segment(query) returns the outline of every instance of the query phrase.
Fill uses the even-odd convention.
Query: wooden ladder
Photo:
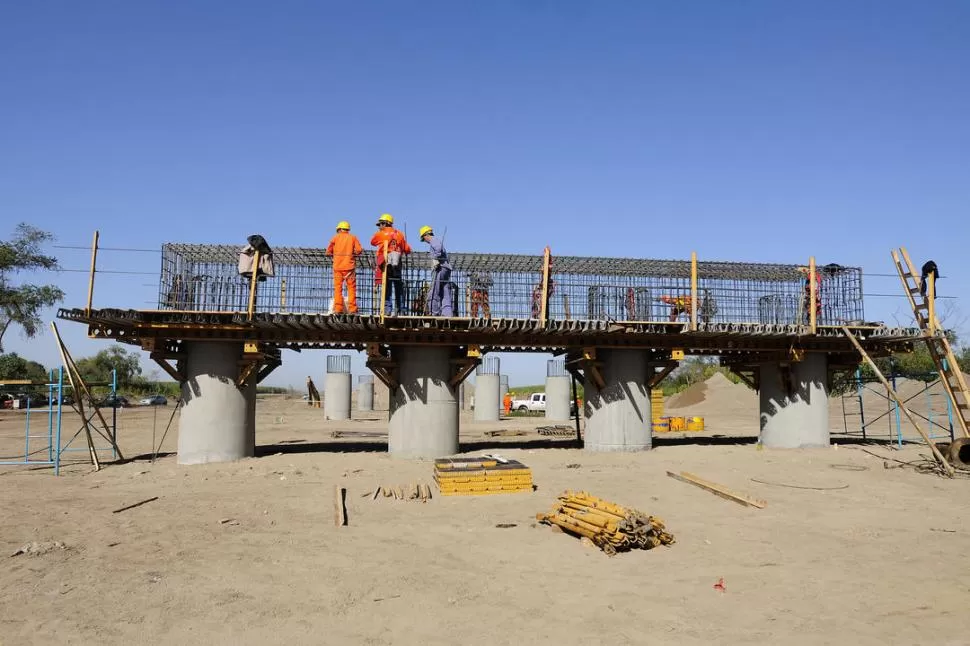
[[[905,248],[900,247],[898,251],[894,250],[892,256],[900,278],[917,322],[946,392],[952,403],[956,419],[964,437],[970,437],[970,395],[964,377],[944,331],[941,329],[930,298],[933,294],[924,297],[920,289],[920,277]]]

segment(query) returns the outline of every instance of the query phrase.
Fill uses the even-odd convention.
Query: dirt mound
[[[676,409],[694,406],[710,401],[715,401],[719,403],[732,402],[745,392],[753,392],[743,385],[731,382],[724,374],[718,372],[703,382],[696,383],[685,390],[670,397],[667,404],[667,408]]]

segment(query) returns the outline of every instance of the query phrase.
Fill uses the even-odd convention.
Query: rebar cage
[[[622,322],[686,322],[690,316],[691,290],[691,261],[626,258],[552,257],[546,318],[560,320],[606,320]],[[701,261],[697,263],[697,323],[808,324],[810,313],[810,283],[807,265]],[[543,255],[450,253],[453,316],[461,318],[538,319],[541,309]],[[251,279],[240,273],[241,246],[168,243],[163,245],[158,308],[165,310],[223,312],[248,311]],[[334,311],[334,260],[323,249],[283,247],[273,250],[273,276],[258,276],[253,312],[323,314]],[[838,325],[864,322],[862,268],[832,264],[817,267],[815,310],[818,325]],[[406,316],[428,316],[433,271],[429,254],[417,251],[401,259],[400,279],[390,278],[385,299],[386,312]],[[380,314],[383,290],[374,252],[368,250],[356,258],[356,303],[360,314]],[[400,286],[402,294],[399,308],[394,287]]]

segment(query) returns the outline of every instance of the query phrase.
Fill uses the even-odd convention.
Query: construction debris
[[[382,492],[384,497],[390,497],[396,500],[416,500],[422,502],[426,502],[432,498],[430,485],[419,483],[410,483],[410,484],[398,487],[383,485],[378,486],[372,496],[372,500],[376,500]]]
[[[573,437],[577,431],[574,427],[567,425],[553,425],[551,426],[547,426],[537,427],[536,431],[541,435],[546,436],[550,436]]]
[[[523,430],[506,429],[504,430],[497,430],[487,431],[483,434],[489,437],[496,437],[519,436],[525,436],[527,433]]]
[[[347,525],[347,515],[345,503],[346,489],[335,485],[334,488],[334,524],[339,527]]]
[[[380,438],[387,439],[388,435],[388,432],[372,431],[363,431],[341,430],[331,432],[331,438]]]
[[[687,472],[676,473],[668,471],[667,475],[673,478],[693,485],[706,490],[722,498],[747,506],[751,506],[759,508],[763,508],[767,505],[766,501],[747,497],[747,496],[733,492],[726,488],[718,484],[707,481]]]
[[[118,513],[135,508],[148,503],[159,499],[158,495],[129,505],[128,505],[112,511],[112,513]]]
[[[498,456],[484,456],[480,458],[439,459],[435,461],[434,478],[442,495],[483,495],[521,492],[534,490],[531,469],[517,460],[506,459]]]
[[[635,548],[648,549],[661,545],[669,545],[675,542],[674,536],[666,532],[664,523],[658,518],[601,499],[584,492],[567,491],[558,497],[558,501],[549,513],[540,513],[535,516],[538,521],[553,526],[590,541],[609,556]]]

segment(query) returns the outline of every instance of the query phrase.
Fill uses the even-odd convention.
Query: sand
[[[968,480],[948,481],[908,469],[884,469],[883,460],[852,446],[804,451],[761,451],[748,441],[756,433],[757,409],[748,410],[741,390],[731,397],[714,381],[700,405],[714,427],[743,429],[745,433],[722,438],[660,439],[654,451],[632,454],[588,454],[533,432],[542,420],[515,419],[493,424],[463,423],[463,444],[469,454],[496,451],[532,466],[538,489],[533,493],[475,498],[440,498],[425,504],[361,497],[379,484],[431,482],[431,463],[389,458],[380,440],[332,440],[332,430],[387,430],[380,412],[347,423],[325,422],[321,411],[291,400],[261,399],[258,406],[260,457],[233,463],[186,467],[176,465],[174,431],[166,440],[160,460],[107,465],[100,473],[79,461],[54,478],[47,470],[0,467],[0,644],[17,644],[562,644],[723,643],[794,644],[968,644],[967,585],[961,554],[970,546],[970,521],[965,513]],[[566,488],[582,489],[662,517],[678,542],[669,547],[608,557],[533,521]],[[171,409],[118,411],[122,446],[130,456],[150,452],[153,418],[159,436]],[[763,510],[742,507],[665,476],[666,470],[686,470],[769,502]],[[0,455],[22,447],[22,412],[0,412]],[[347,487],[349,526],[337,528],[332,522],[333,485]],[[883,446],[864,448],[905,461],[924,452],[916,446],[893,452]],[[485,430],[525,429],[524,437],[486,441]],[[751,479],[830,490],[796,489],[756,483]],[[155,496],[159,499],[117,514],[111,511]],[[723,576],[726,592],[713,588]],[[7,556],[30,544],[28,553]]]

